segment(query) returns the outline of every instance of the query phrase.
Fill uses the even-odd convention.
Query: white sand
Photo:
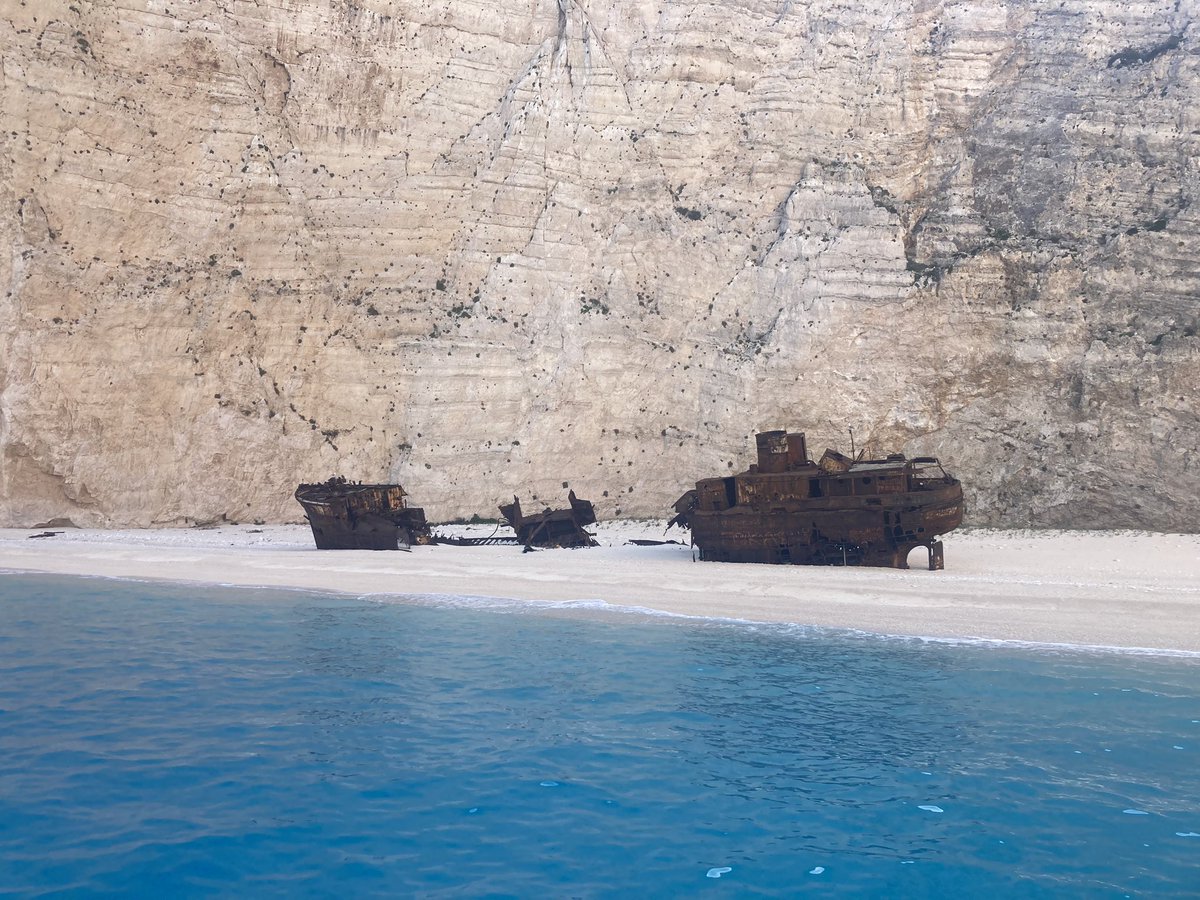
[[[641,547],[625,544],[631,537],[663,538],[663,523],[615,522],[595,526],[601,548],[523,553],[516,547],[421,546],[410,552],[316,551],[307,526],[229,526],[220,528],[129,531],[66,530],[54,537],[30,539],[38,530],[0,529],[0,569],[51,573],[260,586],[297,587],[349,593],[431,594],[547,601],[594,600],[673,613],[851,628],[877,633],[952,638],[973,638],[1200,652],[1200,535],[1165,535],[1140,533],[959,531],[947,536],[945,571],[802,567],[694,562],[689,546]],[[441,531],[485,535],[492,527],[463,527]]]

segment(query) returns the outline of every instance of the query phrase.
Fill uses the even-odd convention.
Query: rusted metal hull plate
[[[677,516],[671,522],[690,528],[701,559],[718,561],[824,565],[859,565],[907,568],[907,556],[916,546],[928,548],[931,569],[944,565],[940,536],[961,525],[963,514],[962,484],[945,473],[933,458],[907,460],[898,453],[881,460],[853,460],[829,449],[817,464],[808,459],[803,436],[770,431],[758,437],[759,463],[745,472],[724,478],[702,480],[676,503]]]
[[[519,499],[514,497],[513,503],[500,506],[500,512],[515,532],[518,540],[527,549],[534,547],[583,547],[596,545],[593,536],[585,530],[586,526],[596,522],[594,508],[591,502],[577,498],[572,490],[568,495],[569,507],[564,509],[546,509],[542,512],[528,515],[522,513]]]
[[[294,495],[304,509],[318,549],[346,549],[395,550],[415,544],[429,543],[432,538],[422,509],[405,505],[403,488],[398,485],[376,484],[353,484],[340,479],[333,479],[321,484],[301,484]]]
[[[962,523],[962,488],[947,488],[938,502],[924,495],[916,499],[907,494],[891,495],[898,502],[889,508],[837,509],[785,508],[762,512],[749,508],[736,508],[727,511],[695,513],[691,520],[693,539],[702,559],[735,562],[886,566],[904,568],[911,549],[928,545],[933,536],[941,535]]]

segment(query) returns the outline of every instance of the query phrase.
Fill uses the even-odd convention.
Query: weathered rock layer
[[[331,475],[403,482],[433,518],[486,513],[514,493],[558,503],[567,483],[606,515],[661,515],[694,478],[745,466],[758,427],[806,429],[812,446],[849,443],[938,456],[965,481],[973,523],[1195,530],[1200,499],[1200,339],[1200,33],[1191,1],[1054,0],[741,2],[306,0],[117,0],[5,3],[0,120],[0,472],[0,524],[152,525],[211,520],[297,520],[294,484]]]

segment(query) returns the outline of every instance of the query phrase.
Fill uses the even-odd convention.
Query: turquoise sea
[[[943,643],[804,628],[660,617],[575,605],[552,607],[440,598],[372,598],[0,574],[0,895],[520,897],[830,896],[917,897],[1195,897],[1200,890],[1200,659]]]

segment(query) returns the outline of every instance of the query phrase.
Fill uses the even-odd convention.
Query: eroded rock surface
[[[847,446],[846,426],[875,449],[937,454],[965,483],[973,523],[1196,530],[1200,490],[1200,341],[1200,32],[1191,0],[978,0],[974,2],[742,2],[307,0],[146,0],[7,3],[1,25],[0,203],[0,524],[152,525],[211,520],[297,520],[294,485],[339,472],[353,479],[401,481],[432,518],[489,513],[515,493],[560,503],[565,481],[604,515],[660,515],[694,479],[749,464],[757,428],[805,429],[812,447]]]

